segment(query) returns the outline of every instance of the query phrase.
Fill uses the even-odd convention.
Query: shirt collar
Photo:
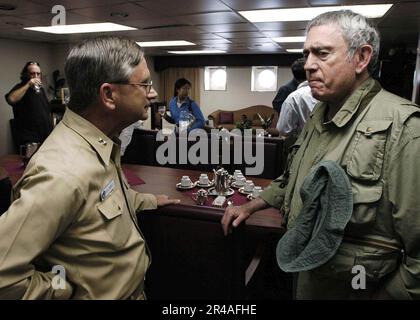
[[[297,89],[298,89],[305,86],[309,86],[309,82],[307,80],[302,82],[298,85]]]
[[[74,131],[79,135],[85,140],[87,141],[100,157],[104,163],[108,166],[110,162],[112,151],[114,147],[118,147],[118,139],[116,140],[117,144],[107,136],[100,130],[90,122],[68,108],[67,108],[62,121],[65,125]],[[119,152],[114,152],[113,158],[117,155],[119,155]]]
[[[381,89],[380,83],[371,78],[366,79],[350,96],[331,121],[325,122],[325,114],[327,110],[327,104],[322,101],[313,113],[312,117],[315,121],[316,127],[319,131],[323,131],[323,125],[333,124],[338,127],[344,127],[360,110],[367,106],[372,99]]]

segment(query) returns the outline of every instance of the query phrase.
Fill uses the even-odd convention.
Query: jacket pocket
[[[393,272],[397,269],[400,259],[400,252],[391,252],[389,253],[367,253],[361,256],[357,256],[355,260],[355,264],[363,267],[366,273],[366,279],[369,281],[378,281],[385,276]]]
[[[382,182],[377,182],[373,184],[369,183],[363,183],[357,182],[351,179],[351,183],[353,195],[353,213],[349,222],[350,226],[358,228],[371,227],[375,223],[376,219],[377,208],[378,202],[382,196],[383,188]]]
[[[354,268],[355,266],[362,267],[362,269],[365,274],[367,281],[377,281],[396,270],[400,260],[400,252],[374,248],[370,247],[354,245],[348,243],[344,240],[337,252],[327,263],[314,270],[315,274],[320,274],[324,276],[342,280],[351,282],[351,281],[356,274]]]
[[[374,181],[378,180],[381,174],[384,158],[387,136],[387,132],[393,121],[383,120],[372,120],[370,121],[363,121],[357,126],[355,139],[352,144],[349,158],[346,164],[347,168],[347,173],[352,177],[357,179]]]
[[[102,217],[103,218],[104,228],[114,246],[119,247],[125,245],[129,238],[130,234],[130,218],[128,213],[124,213],[122,200],[125,199],[122,197],[118,200],[117,194],[113,194],[107,199],[98,205],[98,210]]]

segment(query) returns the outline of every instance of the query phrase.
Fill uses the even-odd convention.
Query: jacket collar
[[[118,149],[118,143],[119,141],[117,137],[115,143],[107,136],[100,130],[90,122],[68,108],[67,108],[62,121],[65,125],[71,129],[88,142],[88,143],[96,152],[105,164],[108,166],[110,162],[112,152],[114,148]],[[112,158],[118,158],[119,152],[114,151]]]
[[[345,126],[355,115],[360,113],[370,102],[377,93],[382,89],[379,83],[375,79],[369,78],[363,82],[358,89],[353,92],[331,121],[325,122],[325,115],[327,111],[327,104],[322,101],[311,116],[315,121],[315,125],[319,132],[320,131],[324,130],[324,125],[334,124],[335,126],[340,128]]]

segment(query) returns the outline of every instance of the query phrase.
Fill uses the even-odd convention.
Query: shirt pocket
[[[120,248],[126,244],[129,238],[130,234],[131,226],[129,214],[126,212],[124,212],[124,199],[122,196],[118,198],[118,194],[114,193],[103,202],[98,205],[98,210],[103,219],[104,228],[110,239],[113,246]]]
[[[350,225],[357,226],[359,232],[362,230],[359,228],[369,228],[373,226],[376,221],[378,202],[381,199],[383,191],[383,187],[382,182],[379,181],[374,183],[370,183],[355,181],[351,178],[351,182],[353,197],[353,213],[350,220]]]
[[[387,136],[387,132],[393,121],[385,120],[372,120],[370,121],[363,121],[357,126],[355,138],[352,144],[349,158],[346,164],[348,174],[352,177],[361,180],[374,181],[378,180],[381,174],[384,159]]]

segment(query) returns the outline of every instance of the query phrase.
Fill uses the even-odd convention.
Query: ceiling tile
[[[44,13],[49,12],[51,11],[51,7],[44,5],[22,0],[9,1],[5,0],[0,2],[4,3],[8,3],[12,4],[16,6],[16,9],[11,11],[0,11],[0,13],[6,14],[9,15],[18,16],[23,14],[34,13]]]
[[[31,26],[48,26],[52,24],[52,20],[54,16],[53,14],[49,13],[43,13],[41,14],[40,14],[23,15],[22,18],[26,20],[26,19],[31,21]],[[66,15],[66,24],[75,24],[96,23],[101,21],[95,19],[78,15],[71,12],[67,12]]]
[[[307,22],[301,21],[294,21],[292,22],[270,22],[258,23],[254,23],[258,30],[263,31],[270,31],[289,30],[296,30],[300,29],[301,30],[305,30],[307,25]]]
[[[228,6],[235,10],[256,10],[261,9],[282,8],[304,7],[308,6],[307,0],[221,0]]]
[[[232,12],[217,12],[213,13],[199,14],[179,16],[177,18],[178,21],[183,22],[181,21],[187,22],[193,25],[218,24],[229,24],[233,23],[246,22],[240,15]]]
[[[169,1],[165,0],[154,0],[152,1],[142,1],[136,2],[139,6],[159,12],[165,12],[168,16],[178,15],[182,15],[194,13],[205,13],[221,11],[229,11],[230,9],[224,4],[220,1],[214,0],[196,0],[188,2],[184,0],[173,0]]]
[[[257,29],[253,24],[249,23],[236,23],[232,24],[221,24],[207,25],[199,26],[199,28],[208,32],[227,32],[248,31],[257,31]]]
[[[130,3],[117,5],[109,6],[103,6],[71,10],[71,12],[84,16],[100,20],[120,23],[124,21],[136,20],[140,20],[146,17],[155,18],[159,18],[159,14],[147,9],[138,6]],[[129,15],[126,17],[111,16],[111,13],[124,13]]]
[[[108,6],[126,2],[128,1],[118,0],[58,0],[60,1],[54,0],[31,0],[31,2],[41,4],[49,7],[51,12],[51,8],[55,5],[59,4],[64,6],[67,11],[69,9],[84,8],[100,6]],[[24,2],[28,2],[30,1],[26,1]]]
[[[265,35],[259,32],[226,32],[222,33],[220,32],[215,34],[217,35],[227,39],[232,39],[251,38],[258,38],[265,37]]]

